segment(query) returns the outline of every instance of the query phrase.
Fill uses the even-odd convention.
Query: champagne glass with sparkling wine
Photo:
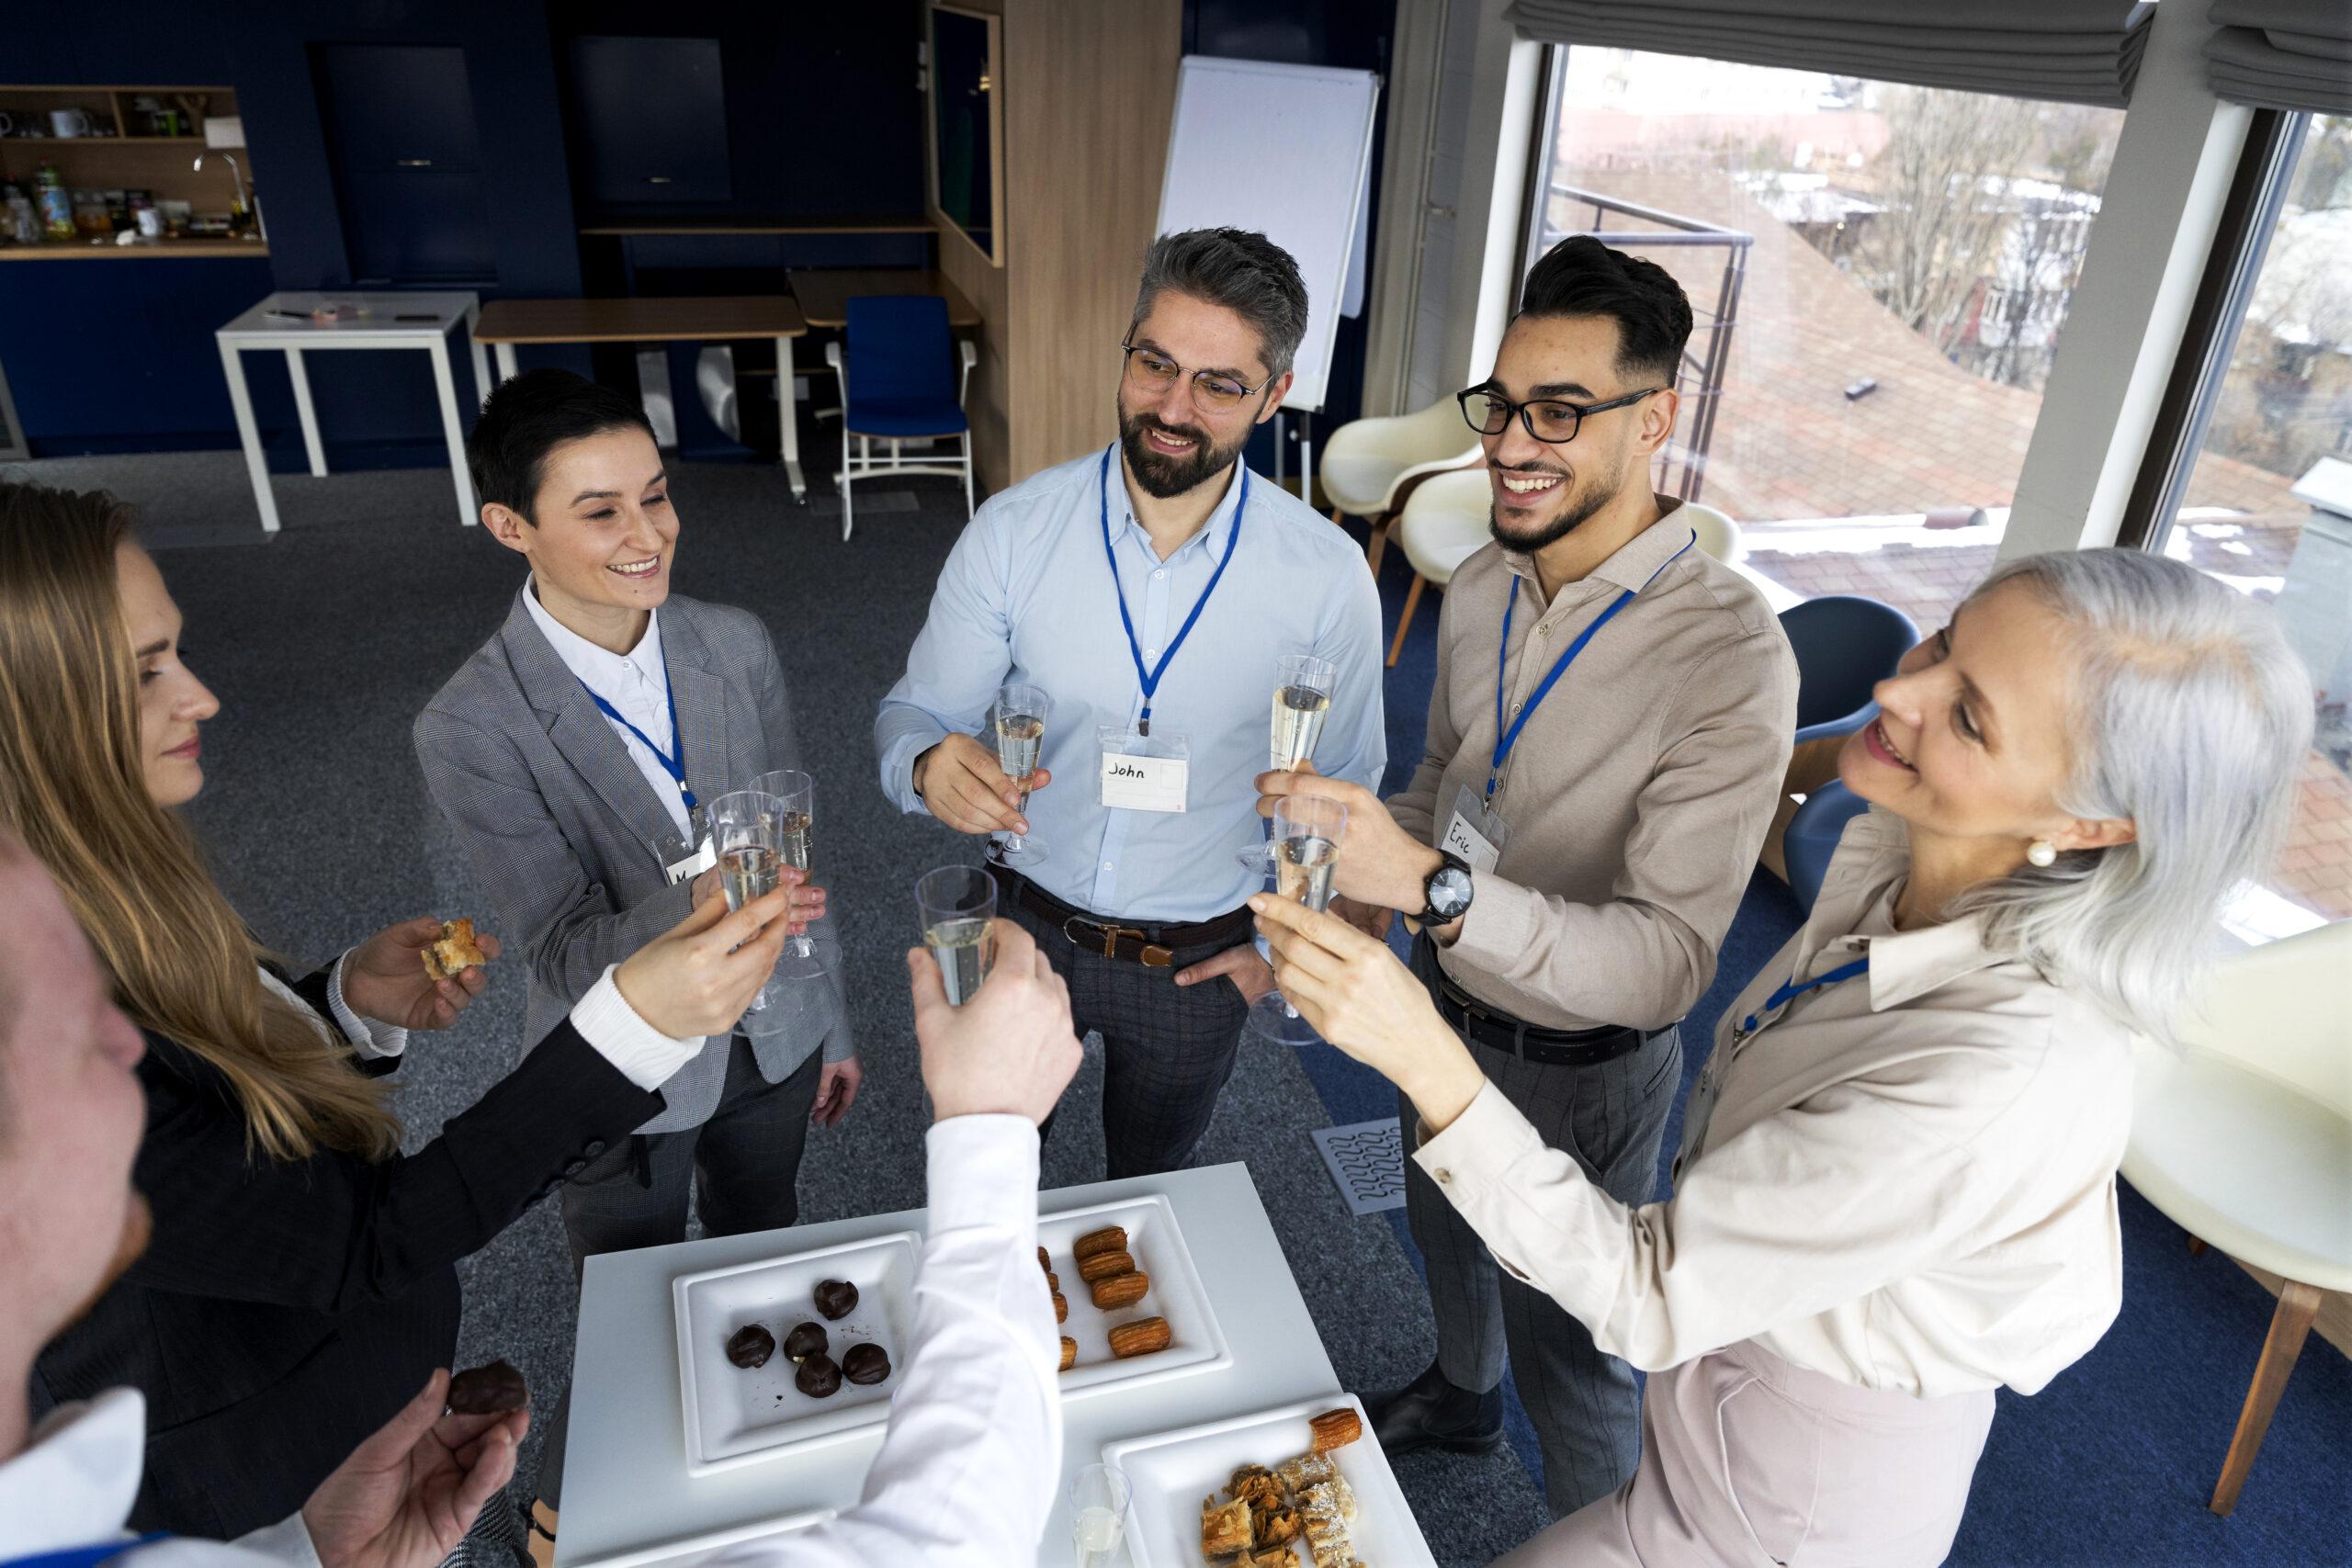
[[[1277,802],[1273,813],[1273,844],[1277,897],[1301,903],[1318,913],[1328,907],[1348,815],[1346,806],[1324,797],[1289,796]],[[1253,1032],[1276,1043],[1297,1046],[1317,1043],[1321,1036],[1276,990],[1261,998],[1250,1010],[1247,1024]]]
[[[1334,663],[1310,654],[1283,655],[1278,661],[1272,698],[1270,757],[1272,771],[1294,771],[1310,760],[1330,708],[1337,673]],[[1245,867],[1262,874],[1272,869],[1273,851],[1269,841],[1238,852],[1237,857]]]
[[[721,795],[708,806],[707,818],[723,891],[731,911],[775,890],[779,882],[782,864],[777,838],[779,803],[772,795],[758,790],[742,790]],[[762,1010],[766,1005],[764,995],[755,996],[748,1010]]]
[[[1037,766],[1050,700],[1042,689],[1028,684],[1008,683],[1001,687],[992,716],[992,732],[1001,767],[1020,795],[1017,810],[1025,813],[1032,778]],[[1017,868],[1038,864],[1048,858],[1046,848],[1034,838],[1007,831],[994,840],[990,853],[998,863]]]
[[[917,879],[915,894],[924,942],[940,966],[949,1003],[960,1007],[981,986],[993,961],[993,925],[997,905],[997,886],[988,871],[967,865],[934,869]]]
[[[775,799],[777,815],[776,843],[782,865],[801,872],[805,877],[810,871],[810,852],[813,818],[813,778],[804,771],[786,769],[763,774],[753,781],[753,788]],[[789,939],[775,971],[779,977],[797,979],[813,978],[829,971],[806,932]]]

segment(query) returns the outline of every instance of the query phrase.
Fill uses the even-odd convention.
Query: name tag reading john
[[[1184,737],[1162,735],[1144,737],[1130,729],[1106,726],[1098,729],[1102,747],[1098,795],[1103,807],[1182,814],[1187,808],[1189,748]]]

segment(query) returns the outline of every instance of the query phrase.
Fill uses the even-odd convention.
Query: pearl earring
[[[2027,852],[2027,860],[2037,868],[2046,868],[2054,863],[2058,852],[2054,845],[2045,840],[2038,840],[2030,843]]]

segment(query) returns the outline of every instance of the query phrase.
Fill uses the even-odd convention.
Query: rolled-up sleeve
[[[875,721],[874,738],[882,791],[905,814],[923,813],[927,808],[912,784],[915,760],[952,732],[976,732],[1012,662],[1004,529],[993,502],[984,504],[959,538],[939,577],[924,625],[910,650],[905,673],[883,699]]]

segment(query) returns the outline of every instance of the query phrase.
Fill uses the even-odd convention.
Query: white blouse
[[[1931,1397],[2005,1386],[2031,1394],[2094,1345],[2120,1308],[2121,1271],[2116,1177],[2129,1129],[2132,1060],[2127,1029],[2023,962],[1987,951],[1974,919],[1897,933],[1890,913],[1909,872],[1907,834],[1900,819],[1876,809],[1849,824],[1807,924],[1729,1008],[1688,1111],[1671,1198],[1629,1209],[1588,1182],[1571,1156],[1550,1148],[1493,1085],[1414,1156],[1510,1271],[1547,1292],[1589,1326],[1600,1348],[1653,1371],[1750,1338],[1788,1361],[1856,1385]],[[1866,956],[1866,973],[1799,994],[1775,1013],[1765,1004],[1782,982],[1808,980]],[[1760,1027],[1743,1039],[1737,1026],[1753,1013]]]

